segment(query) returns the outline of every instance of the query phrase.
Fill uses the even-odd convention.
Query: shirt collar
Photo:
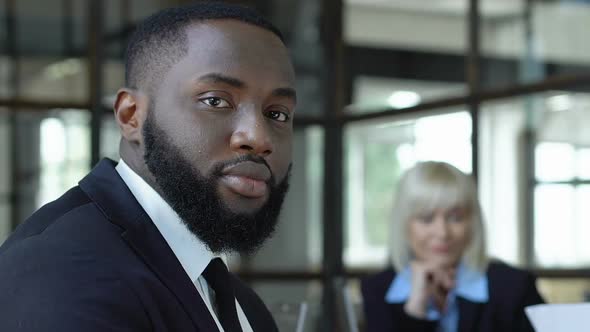
[[[194,282],[198,279],[212,259],[218,256],[208,250],[205,244],[190,231],[178,215],[162,197],[121,159],[116,167],[117,171],[132,193],[135,198],[151,219],[160,232],[190,278]]]
[[[483,303],[487,302],[489,298],[488,289],[488,279],[486,275],[478,271],[472,269],[463,264],[460,264],[457,271],[456,287],[452,291],[452,296],[458,296],[473,302]],[[385,296],[386,303],[403,303],[409,298],[411,290],[411,271],[409,267],[406,267],[394,278]]]

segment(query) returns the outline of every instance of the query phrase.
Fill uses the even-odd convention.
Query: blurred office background
[[[486,222],[489,254],[538,274],[540,289],[549,302],[579,302],[590,298],[590,129],[590,82],[590,0],[253,0],[232,2],[253,5],[269,17],[285,34],[298,76],[299,103],[295,123],[295,146],[292,185],[277,234],[256,256],[236,259],[234,269],[259,292],[280,319],[293,321],[302,300],[309,304],[305,331],[347,331],[351,324],[362,326],[362,316],[350,314],[359,310],[358,278],[387,266],[387,227],[396,181],[403,171],[419,160],[444,160],[477,177]],[[118,158],[118,129],[112,115],[112,98],[124,79],[122,59],[126,40],[137,21],[160,9],[189,1],[139,0],[0,0],[0,244],[25,217],[72,186],[102,157]]]

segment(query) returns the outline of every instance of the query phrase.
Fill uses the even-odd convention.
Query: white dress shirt
[[[154,223],[192,281],[205,303],[220,331],[224,331],[212,306],[212,301],[208,285],[202,273],[212,259],[219,256],[209,251],[205,244],[190,231],[178,215],[163,198],[121,159],[115,168],[136,199]],[[236,307],[240,324],[244,332],[253,332],[248,320],[236,298]]]

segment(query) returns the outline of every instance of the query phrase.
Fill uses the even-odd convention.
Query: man
[[[272,234],[287,187],[291,164],[292,120],[295,104],[294,75],[286,47],[278,30],[250,9],[217,3],[205,3],[187,7],[164,10],[143,22],[132,37],[126,54],[126,87],[119,90],[114,107],[121,134],[119,164],[104,159],[80,183],[57,200],[43,207],[19,227],[0,249],[0,331],[273,331],[277,328],[269,312],[255,293],[227,271],[223,262],[217,257],[223,252],[253,252]]]

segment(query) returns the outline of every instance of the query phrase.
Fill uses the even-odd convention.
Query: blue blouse
[[[484,303],[488,302],[489,297],[488,290],[488,280],[486,275],[469,268],[461,263],[457,269],[456,286],[449,294],[447,298],[447,311],[441,314],[434,305],[434,303],[429,303],[427,308],[426,319],[439,321],[437,332],[455,332],[458,330],[459,310],[456,298],[458,296],[473,302]],[[411,271],[409,267],[405,267],[393,280],[385,296],[386,303],[403,303],[407,301],[411,292]]]

